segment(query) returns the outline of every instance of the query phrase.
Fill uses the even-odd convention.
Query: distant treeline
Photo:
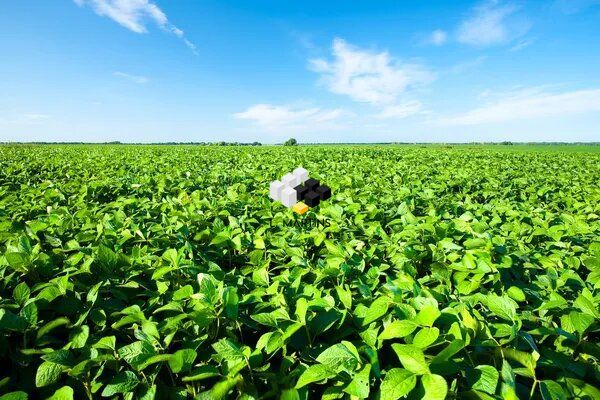
[[[582,145],[593,146],[600,145],[600,142],[521,142],[503,141],[501,142],[368,142],[370,143],[360,142],[297,143],[307,145],[445,145],[449,146],[472,145],[567,145]],[[218,146],[263,146],[260,142],[245,143],[237,142],[227,142],[223,141],[215,142],[160,142],[142,143],[113,141],[107,142],[40,142],[37,141],[33,142],[0,142],[1,145],[97,145],[161,145],[165,146],[176,145]],[[273,145],[281,145],[279,144],[270,144]]]
[[[78,142],[71,141],[67,142],[0,142],[2,145],[11,144],[34,145],[59,145],[57,144],[66,145],[163,145],[167,146],[172,145],[187,145],[210,146],[260,146],[263,144],[259,142],[246,143],[234,142],[227,142],[223,141],[217,142],[155,142],[145,143],[128,142],[124,143],[119,141],[101,142]]]

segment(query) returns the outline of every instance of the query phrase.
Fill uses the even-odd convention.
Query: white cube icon
[[[298,183],[304,183],[308,178],[308,171],[300,166],[293,171],[293,175],[294,175],[298,178],[300,182]]]
[[[270,190],[269,192],[270,198],[276,201],[280,201],[282,192],[286,185],[280,181],[272,181],[270,185]]]
[[[282,204],[289,208],[296,204],[297,200],[297,194],[296,190],[291,187],[287,186],[282,190],[281,194],[281,198],[280,200]]]
[[[289,174],[284,175],[281,180],[284,184],[293,188],[299,185],[300,183],[300,179],[295,175],[291,173],[287,173]]]

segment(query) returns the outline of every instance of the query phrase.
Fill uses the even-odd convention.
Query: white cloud
[[[338,119],[350,114],[341,109],[333,109],[325,110],[318,108],[296,108],[289,106],[281,106],[266,104],[257,104],[242,112],[233,114],[234,118],[245,120],[250,120],[260,127],[270,131],[275,131],[283,129],[298,131],[303,130],[320,129],[331,128]]]
[[[377,115],[377,118],[385,119],[388,118],[395,118],[399,119],[408,117],[422,112],[422,104],[418,101],[413,100],[403,103],[387,106]]]
[[[440,46],[446,43],[448,36],[446,32],[440,29],[437,29],[432,32],[429,37],[428,43],[432,44],[436,46]]]
[[[440,125],[477,125],[507,122],[517,120],[541,118],[548,118],[594,112],[600,112],[600,89],[592,89],[558,93],[551,93],[538,89],[530,89],[507,95],[486,105],[471,110],[460,115],[446,117],[436,121]]]
[[[144,84],[148,82],[149,80],[147,77],[143,76],[133,75],[119,71],[117,71],[113,73],[114,76],[126,79],[139,84]]]
[[[196,46],[186,39],[183,31],[174,25],[170,23],[165,13],[155,4],[149,0],[73,0],[77,5],[84,6],[87,4],[93,9],[96,14],[110,18],[122,26],[136,33],[147,33],[147,23],[153,23],[163,30],[170,32],[179,38],[184,40],[184,43],[194,51]]]
[[[529,28],[529,24],[522,19],[513,19],[509,18],[519,9],[515,6],[510,4],[504,4],[498,0],[490,0],[475,7],[471,16],[461,23],[458,29],[457,38],[459,42],[470,45],[481,47],[505,43],[525,34]]]
[[[357,101],[379,104],[388,104],[394,102],[399,95],[412,87],[427,83],[434,79],[434,75],[422,66],[417,64],[401,63],[393,58],[388,52],[377,53],[357,48],[337,37],[333,42],[332,50],[333,54],[333,60],[313,59],[309,61],[310,69],[321,74],[321,81],[331,92],[346,95]]]

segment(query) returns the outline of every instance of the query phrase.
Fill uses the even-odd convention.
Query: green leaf
[[[517,305],[513,300],[506,296],[499,296],[491,294],[487,296],[487,306],[492,313],[499,317],[509,321],[514,321],[516,318],[516,311]]]
[[[9,252],[5,254],[6,260],[11,267],[18,270],[23,270],[30,263],[28,255],[24,253],[20,252]]]
[[[424,389],[425,394],[424,395],[423,400],[445,400],[448,390],[448,386],[446,380],[442,376],[433,374],[427,374],[422,376],[422,382]]]
[[[69,324],[70,322],[67,318],[61,317],[59,317],[54,320],[47,323],[39,329],[36,336],[38,339],[42,337],[51,331],[61,326]]]
[[[566,400],[568,397],[560,384],[554,381],[548,380],[542,380],[540,383],[540,389],[542,396],[543,400]]]
[[[143,369],[144,365],[152,356],[156,355],[156,351],[151,344],[145,341],[138,341],[122,347],[118,349],[118,353],[120,358],[121,358],[131,365],[134,369],[138,370]]]
[[[336,294],[337,292],[338,297],[346,309],[350,310],[352,306],[352,294],[350,290],[345,289],[340,286],[335,286]]]
[[[13,291],[13,297],[18,304],[22,306],[29,298],[30,296],[30,290],[26,283],[22,282],[17,285]]]
[[[582,294],[580,294],[574,302],[573,305],[578,308],[583,312],[592,316],[596,318],[600,318],[600,314],[597,309],[597,308],[592,301]]]
[[[370,390],[369,379],[370,375],[371,365],[367,363],[360,371],[355,374],[351,382],[345,387],[343,391],[349,394],[358,398],[368,398]]]
[[[217,342],[212,345],[213,349],[217,352],[218,356],[222,359],[233,361],[243,360],[245,358],[243,353],[240,347],[236,344],[227,339],[223,338]]]
[[[27,320],[25,318],[16,315],[10,311],[3,308],[0,311],[0,330],[24,331],[27,327],[29,325]]]
[[[380,388],[381,393],[380,400],[396,400],[407,395],[416,385],[417,380],[415,375],[411,372],[404,369],[394,368],[387,372]]]
[[[138,384],[139,380],[134,372],[130,371],[125,371],[114,376],[106,386],[102,392],[102,397],[108,397],[112,396],[116,394],[125,393],[132,391]]]
[[[355,370],[359,361],[354,352],[349,349],[343,344],[339,343],[330,347],[322,352],[317,358],[316,360],[331,370],[336,372],[343,371],[349,372]]]
[[[170,368],[174,373],[187,372],[192,367],[197,355],[196,351],[191,349],[183,349],[177,351],[169,357],[168,363]]]
[[[400,360],[405,369],[415,374],[420,375],[427,374],[429,373],[429,369],[423,353],[421,349],[417,347],[412,345],[408,345],[400,344],[394,343],[396,344],[392,344],[392,348]]]
[[[336,376],[336,373],[328,368],[326,365],[320,364],[316,364],[308,367],[299,377],[295,387],[297,388],[301,388],[311,383],[322,381]]]
[[[397,338],[405,337],[411,334],[417,327],[415,323],[409,320],[395,320],[387,325],[379,336],[379,340],[385,340]]]
[[[193,369],[188,376],[182,378],[182,382],[190,382],[202,380],[220,376],[218,369],[212,366],[206,365]]]
[[[82,326],[74,328],[70,335],[71,348],[80,348],[84,347],[86,343],[89,336],[89,327],[86,325],[82,325]]]
[[[467,381],[469,385],[472,389],[481,391],[487,393],[491,395],[495,394],[498,380],[499,376],[499,372],[493,366],[487,365],[480,365],[472,369],[467,372]]]
[[[118,257],[116,253],[111,249],[101,244],[98,249],[97,255],[97,259],[101,267],[103,268],[104,272],[109,273],[113,271],[116,266],[118,262]]]
[[[508,296],[512,299],[518,302],[524,302],[526,301],[526,297],[523,291],[519,288],[515,286],[511,286],[507,291]]]
[[[51,362],[45,361],[38,367],[35,379],[36,387],[42,387],[50,385],[56,383],[59,379],[63,369],[61,365]]]
[[[54,394],[46,400],[73,400],[74,398],[74,391],[71,387],[67,386],[63,386],[54,392]]]
[[[28,400],[28,395],[26,392],[20,391],[17,391],[13,392],[7,393],[1,396],[0,395],[0,400]]]
[[[416,335],[414,336],[412,344],[422,349],[426,348],[435,342],[439,336],[439,329],[435,327],[425,327],[418,331]]]
[[[441,313],[436,306],[430,304],[426,304],[419,312],[415,318],[414,322],[420,325],[428,326],[432,326],[435,321],[441,314]]]
[[[197,400],[219,400],[224,399],[233,388],[244,380],[238,375],[236,376],[227,378],[215,384],[209,391],[201,393],[197,396]]]
[[[238,307],[239,299],[236,288],[231,287],[226,287],[223,293],[223,302],[225,309],[225,314],[228,318],[233,319],[237,319],[238,313]]]
[[[364,318],[362,322],[362,326],[367,326],[371,323],[384,316],[387,312],[390,303],[390,299],[384,297],[380,297],[375,299],[366,312]]]

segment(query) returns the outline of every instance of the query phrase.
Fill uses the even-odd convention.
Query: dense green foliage
[[[499,148],[392,146],[257,147],[253,148],[173,146],[1,146],[0,157],[0,399],[123,397],[127,398],[272,399],[404,398],[542,399],[600,398],[600,152],[514,151]],[[300,217],[268,198],[268,182],[301,164],[332,187],[333,199]],[[311,219],[328,219],[329,225],[291,223]]]

